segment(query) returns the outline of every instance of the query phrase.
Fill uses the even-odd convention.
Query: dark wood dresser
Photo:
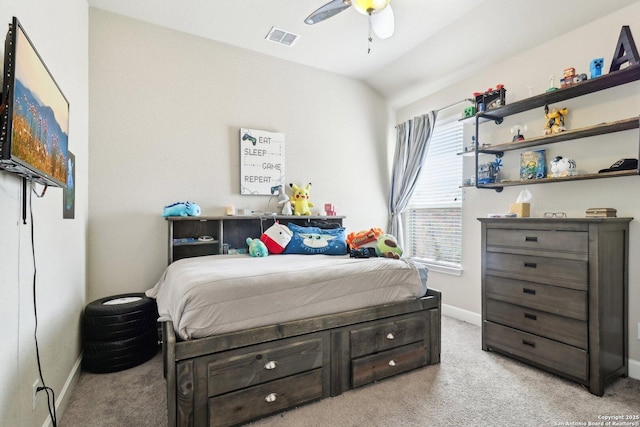
[[[605,385],[617,378],[628,374],[628,265],[629,223],[633,218],[479,218],[482,228],[482,350],[497,351],[587,386],[591,393],[602,397]]]

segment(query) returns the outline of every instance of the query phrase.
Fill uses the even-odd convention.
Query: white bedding
[[[250,257],[246,255],[215,255],[182,259],[169,265],[156,285],[145,294],[156,299],[161,320],[172,320],[177,334],[184,339],[198,338],[245,329],[417,298],[426,294],[427,270],[425,266],[407,259],[370,258],[360,259],[343,256],[313,255],[279,255],[264,257]]]

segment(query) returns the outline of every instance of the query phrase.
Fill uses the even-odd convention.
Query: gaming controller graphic
[[[245,133],[242,138],[243,142],[244,141],[248,140],[255,146],[257,142],[257,139],[249,134],[247,133]]]

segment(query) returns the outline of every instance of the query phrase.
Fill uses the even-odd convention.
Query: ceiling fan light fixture
[[[379,12],[386,8],[389,4],[391,0],[352,0],[351,2],[353,7],[360,13],[366,15],[371,15]]]

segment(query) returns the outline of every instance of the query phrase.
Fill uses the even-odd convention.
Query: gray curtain
[[[396,237],[400,247],[404,247],[404,239],[401,215],[405,210],[412,195],[428,150],[429,144],[437,116],[438,111],[431,111],[430,113],[414,118],[396,126],[397,135],[392,174],[389,201],[389,222],[388,233]]]

